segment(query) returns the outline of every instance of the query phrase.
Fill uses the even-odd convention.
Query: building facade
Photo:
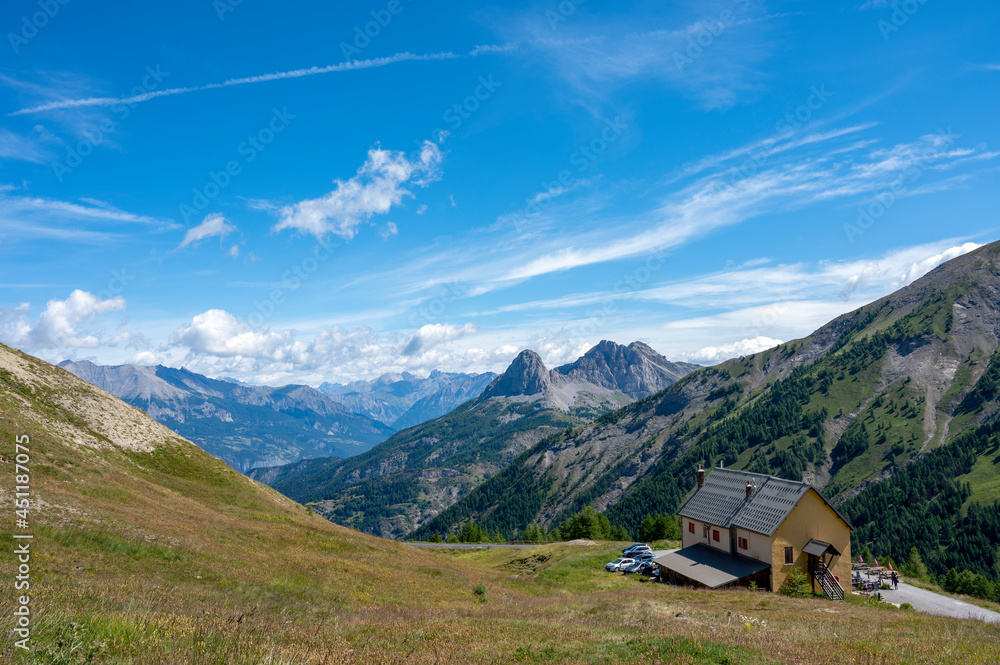
[[[797,569],[809,576],[815,592],[835,597],[850,593],[851,566],[850,543],[851,525],[810,484],[736,470],[717,468],[707,474],[699,468],[698,488],[678,512],[682,520],[682,549],[655,560],[667,581],[712,587],[751,583],[775,591],[785,583],[791,571]],[[838,581],[844,580],[845,588]]]

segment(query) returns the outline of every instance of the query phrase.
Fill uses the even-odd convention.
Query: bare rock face
[[[495,379],[484,391],[480,397],[481,400],[497,397],[529,396],[549,393],[552,383],[550,374],[539,355],[533,351],[525,349],[519,354],[504,373]]]
[[[641,399],[667,388],[685,375],[699,368],[696,364],[671,362],[644,343],[637,341],[625,346],[607,340],[603,340],[575,362],[556,368],[555,372],[575,380],[588,382],[604,388],[621,391],[633,399]]]

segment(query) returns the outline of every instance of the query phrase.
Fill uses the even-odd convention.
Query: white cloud
[[[187,230],[183,240],[177,249],[183,249],[193,244],[197,246],[202,240],[213,237],[223,238],[235,231],[238,231],[236,227],[228,222],[221,213],[213,213],[206,216],[200,224]],[[230,255],[236,256],[230,249]]]
[[[403,355],[410,356],[420,353],[440,344],[462,338],[466,335],[478,332],[478,327],[470,322],[460,327],[449,324],[428,324],[423,326],[411,336],[402,350]]]
[[[387,372],[428,372],[434,369],[463,372],[503,368],[519,349],[510,350],[505,343],[498,344],[490,351],[467,344],[458,347],[459,340],[478,331],[475,325],[428,324],[407,335],[401,331],[378,333],[366,327],[348,329],[337,325],[321,329],[313,334],[300,334],[291,329],[281,330],[253,329],[224,310],[209,310],[178,326],[169,339],[169,347],[154,360],[175,366],[180,365],[211,376],[234,376],[256,383],[318,382],[377,376]],[[153,360],[153,355],[142,356],[144,362]]]
[[[152,366],[160,364],[160,359],[154,352],[148,351],[142,351],[132,356],[128,361],[128,364],[132,364],[142,366]]]
[[[927,246],[919,246],[888,254],[879,261],[862,261],[846,264],[837,272],[848,272],[841,294],[845,298],[866,287],[874,286],[884,291],[892,291],[907,285],[947,261],[977,249],[982,245],[972,242],[966,242],[961,245],[948,247],[941,251],[927,256]]]
[[[393,236],[398,235],[398,228],[395,223],[390,221],[385,226],[379,233],[383,240],[387,240]]]
[[[101,339],[95,335],[82,332],[78,328],[101,314],[126,309],[126,300],[120,296],[104,300],[91,293],[75,289],[66,300],[51,299],[45,309],[34,322],[28,320],[30,305],[26,302],[17,307],[0,312],[0,330],[8,343],[26,349],[95,348],[101,345]]]
[[[399,205],[405,197],[412,197],[412,193],[405,187],[410,184],[422,187],[439,178],[439,166],[443,158],[440,148],[430,141],[425,141],[416,158],[411,160],[404,152],[385,150],[377,146],[370,149],[366,160],[355,176],[345,181],[335,180],[335,189],[323,197],[304,201],[282,208],[280,220],[273,230],[293,229],[322,238],[330,233],[349,239],[356,235],[358,226],[377,214],[385,214],[395,205]]]
[[[691,359],[704,364],[716,364],[730,358],[753,354],[774,347],[784,342],[780,340],[763,336],[759,336],[751,339],[745,339],[732,343],[719,346],[708,346],[703,348],[691,355]]]
[[[255,332],[224,310],[214,309],[195,316],[189,324],[179,327],[170,337],[170,344],[183,345],[195,353],[224,357],[244,356],[252,358],[270,358],[276,360],[281,358],[292,339],[291,333]]]

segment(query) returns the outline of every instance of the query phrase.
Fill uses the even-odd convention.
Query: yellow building
[[[759,587],[774,591],[782,587],[793,568],[807,574],[816,592],[838,600],[851,591],[850,524],[810,484],[782,479],[768,475],[718,468],[706,476],[703,469],[698,469],[698,488],[678,512],[682,519],[682,549],[655,559],[664,581],[713,588],[754,583]]]

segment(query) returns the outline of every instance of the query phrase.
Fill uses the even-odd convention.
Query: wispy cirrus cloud
[[[765,168],[735,181],[723,172],[704,176],[666,199],[661,207],[644,215],[643,231],[624,236],[618,229],[612,236],[600,231],[577,234],[578,241],[568,248],[563,240],[560,247],[541,252],[497,277],[496,282],[517,282],[550,273],[676,248],[721,228],[734,225],[767,213],[795,210],[823,201],[869,197],[889,189],[905,174],[918,167],[921,171],[945,171],[969,160],[991,161],[1000,154],[978,148],[959,148],[951,146],[957,137],[945,134],[931,134],[887,148],[870,149],[866,154],[832,156],[828,153],[811,154]],[[831,132],[826,140],[837,137],[839,133]]]
[[[244,85],[254,84],[286,79],[300,78],[333,73],[378,68],[402,62],[414,62],[448,60],[505,52],[515,47],[504,45],[484,45],[476,47],[467,54],[462,54],[446,51],[436,53],[418,54],[403,52],[390,56],[345,62],[324,66],[318,66],[229,79],[222,82],[183,87],[168,88],[126,97],[81,97],[56,100],[24,108],[8,113],[10,117],[59,110],[111,106],[123,104],[134,105],[158,98]]]
[[[47,156],[47,151],[38,138],[22,135],[5,128],[0,128],[0,159],[10,159],[21,160],[36,163],[44,163]]]
[[[40,197],[9,195],[12,190],[0,191],[0,233],[6,233],[20,239],[33,238],[59,240],[96,244],[125,239],[128,235],[122,232],[122,227],[133,227],[129,233],[135,234],[135,227],[143,227],[152,233],[160,233],[180,228],[173,220],[138,214],[123,210],[109,203],[91,198],[82,198],[80,203]],[[100,230],[92,228],[96,224],[102,225]]]
[[[406,264],[357,279],[369,288],[385,289],[408,299],[433,298],[448,284],[462,284],[462,301],[512,287],[548,275],[646,256],[653,252],[672,252],[727,227],[820,204],[844,206],[844,225],[856,221],[850,206],[866,204],[904,179],[904,187],[895,189],[899,199],[943,191],[965,185],[1000,155],[981,146],[963,147],[959,138],[947,130],[886,146],[874,133],[875,125],[863,124],[760,141],[756,144],[770,146],[776,154],[746,174],[739,170],[740,161],[752,148],[737,150],[693,164],[683,186],[673,178],[659,184],[659,193],[644,210],[633,205],[634,194],[625,188],[608,196],[615,188],[602,188],[602,194],[567,192],[552,200],[541,220],[530,219],[528,236],[499,221],[483,231],[492,239],[487,245],[466,242],[426,248]],[[634,211],[626,214],[621,211],[623,202]],[[512,304],[510,311],[521,311],[519,304]],[[920,173],[918,182],[912,180],[913,172]],[[555,299],[554,308],[566,304]],[[599,293],[591,302],[601,302]]]
[[[600,25],[589,23],[583,16],[574,16],[573,21],[560,23],[557,30],[535,15],[523,17],[512,32],[523,46],[522,53],[556,74],[580,92],[600,98],[608,91],[637,80],[658,81],[696,100],[704,108],[710,110],[730,107],[745,95],[758,89],[761,81],[760,65],[769,58],[772,47],[768,41],[771,23],[787,15],[766,13],[762,5],[745,0],[709,0],[688,8],[676,7],[649,29],[637,32],[633,19],[616,20],[602,15]]]

